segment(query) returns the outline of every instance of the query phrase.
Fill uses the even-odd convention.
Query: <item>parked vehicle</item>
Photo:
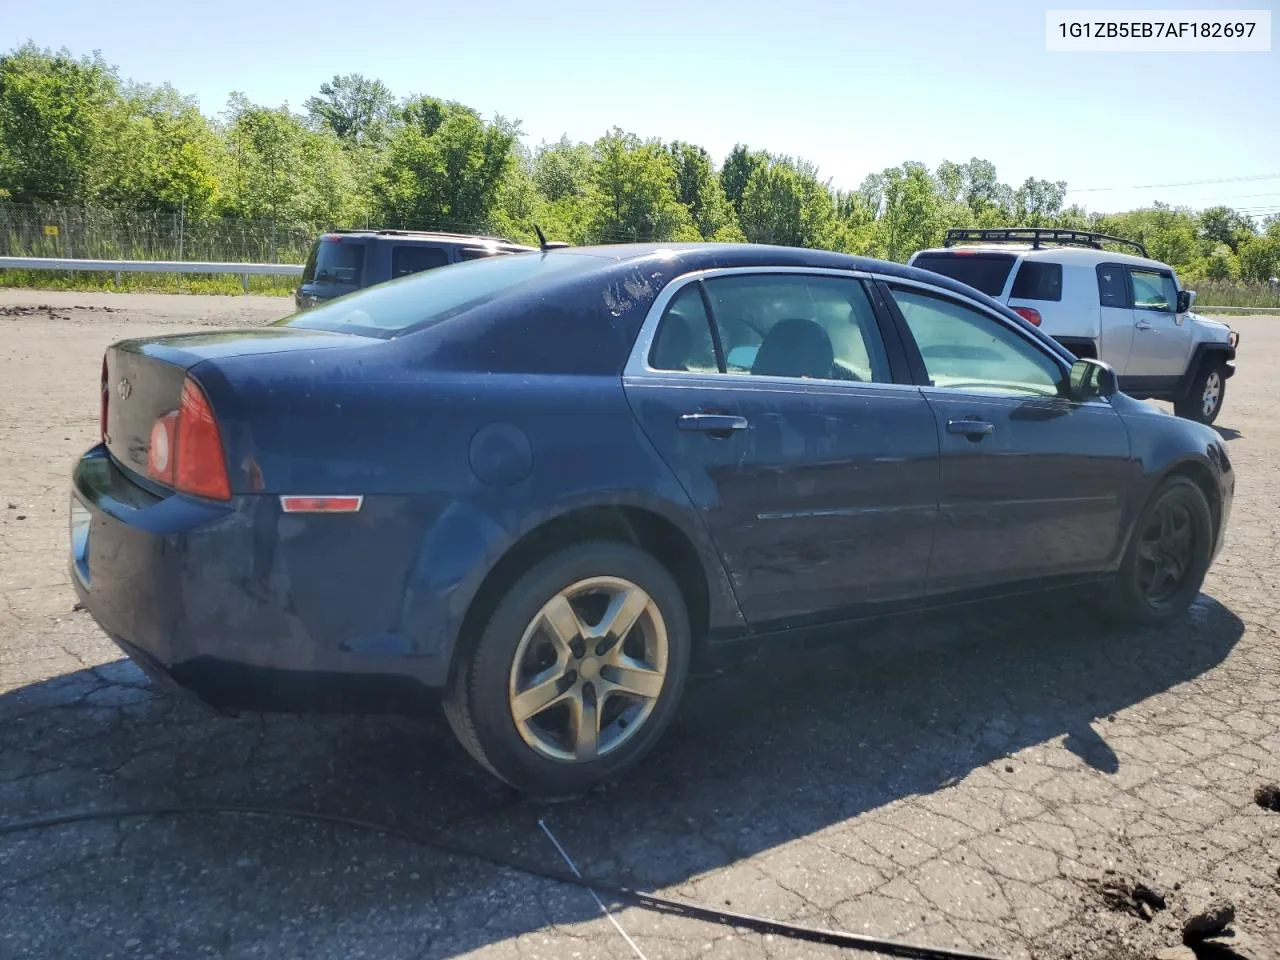
[[[1001,229],[949,229],[943,247],[916,252],[909,263],[964,282],[1004,303],[1080,357],[1099,357],[1117,371],[1120,389],[1138,399],[1153,398],[1173,401],[1177,415],[1211,425],[1223,406],[1226,382],[1234,373],[1238,334],[1225,324],[1190,312],[1195,292],[1184,289],[1172,267],[1149,258],[1143,244],[1097,233],[1051,229]],[[1104,245],[1128,247],[1138,256],[1106,249]]]
[[[498,237],[425,231],[385,230],[333,230],[322,234],[315,242],[305,265],[300,286],[295,293],[295,305],[301,310],[385,281],[455,263],[537,249]]]
[[[105,631],[149,674],[223,708],[387,710],[439,689],[452,727],[473,756],[501,778],[530,793],[568,795],[633,766],[668,726],[693,660],[711,662],[736,646],[909,610],[1050,587],[1090,586],[1116,616],[1153,624],[1185,612],[1222,542],[1236,481],[1218,433],[1115,392],[1115,372],[1097,359],[1079,359],[995,300],[939,274],[864,258],[771,246],[691,244],[583,248],[491,258],[393,281],[256,329],[124,340],[106,350],[101,377],[102,439],[75,466],[71,498],[71,566],[78,597]]]

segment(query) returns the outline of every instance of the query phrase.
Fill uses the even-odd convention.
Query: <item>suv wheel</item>
[[[573,546],[544,559],[524,575],[498,604],[477,643],[462,654],[445,699],[446,716],[463,746],[492,773],[525,793],[546,797],[571,797],[634,766],[656,743],[675,711],[687,674],[691,644],[688,615],[681,591],[666,569],[651,555],[626,543],[600,541]]]
[[[1193,382],[1186,396],[1175,403],[1175,413],[1180,417],[1211,425],[1216,419],[1221,409],[1225,396],[1225,387],[1226,379],[1223,375],[1221,366],[1210,363],[1204,366]]]
[[[1107,610],[1115,619],[1138,624],[1157,624],[1182,614],[1196,598],[1211,561],[1214,533],[1212,515],[1204,493],[1194,481],[1184,476],[1173,476],[1162,482],[1136,522],[1123,562],[1114,582]]]

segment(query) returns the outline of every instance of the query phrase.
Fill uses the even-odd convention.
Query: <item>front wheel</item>
[[[1175,402],[1175,412],[1177,416],[1210,425],[1216,420],[1225,398],[1225,386],[1226,380],[1221,366],[1206,366],[1193,382],[1185,398]]]
[[[656,742],[673,715],[687,675],[691,644],[689,618],[681,591],[664,566],[647,553],[629,544],[601,541],[575,545],[544,559],[519,579],[499,603],[475,644],[461,653],[454,680],[445,694],[445,711],[454,732],[471,755],[493,773],[522,792],[543,797],[571,797],[634,766]]]
[[[1138,519],[1122,564],[1112,588],[1106,610],[1116,619],[1139,624],[1158,624],[1184,613],[1197,596],[1211,562],[1214,533],[1212,515],[1204,493],[1196,483],[1184,476],[1173,476],[1160,485]]]

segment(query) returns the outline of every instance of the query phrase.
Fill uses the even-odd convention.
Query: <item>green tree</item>
[[[1096,227],[1102,232],[1140,241],[1145,245],[1150,256],[1169,264],[1180,270],[1191,265],[1201,258],[1201,252],[1196,220],[1189,210],[1171,208],[1166,204],[1156,203],[1151,207],[1119,214],[1098,217]]]
[[[749,242],[808,247],[840,248],[844,245],[834,197],[828,185],[818,180],[816,168],[806,162],[787,157],[770,157],[753,170],[742,194],[739,224]]]
[[[514,147],[519,137],[519,126],[498,116],[491,124],[484,121],[476,111],[463,105],[421,96],[409,102],[401,111],[401,123],[389,138],[373,188],[374,199],[382,216],[399,223],[440,226],[452,229],[483,229],[495,213],[502,184],[515,164]]]
[[[677,173],[671,156],[658,140],[641,141],[639,137],[615,127],[593,146],[594,206],[591,227],[594,236],[604,241],[635,240],[675,240],[698,239],[698,233],[687,210],[677,197]]]
[[[1237,252],[1241,242],[1254,235],[1255,229],[1252,220],[1225,206],[1220,205],[1201,211],[1197,218],[1200,237],[1211,246],[1221,244],[1226,245],[1233,253]]]
[[[378,145],[385,139],[394,109],[394,98],[390,90],[379,80],[354,73],[345,75],[335,75],[332,80],[321,84],[318,95],[305,100],[304,107],[313,122],[328,127],[344,145]]]
[[[555,202],[572,197],[582,197],[590,192],[593,185],[593,168],[594,160],[590,145],[571,142],[567,136],[562,136],[560,140],[553,144],[542,143],[532,161],[532,174],[537,188],[547,200]]]
[[[226,160],[224,145],[193,99],[184,97],[170,86],[127,85],[104,119],[103,163],[99,199],[112,205],[135,210],[162,211],[182,209],[190,219],[201,219],[213,213],[219,201]]]
[[[1239,250],[1239,260],[1240,274],[1243,279],[1258,282],[1268,282],[1271,278],[1280,276],[1280,229],[1274,235],[1270,233],[1251,237],[1241,242]]]
[[[302,118],[283,107],[275,109],[254,105],[240,94],[233,94],[229,102],[227,138],[229,153],[229,182],[224,207],[226,213],[251,219],[269,219],[281,226],[348,222],[358,197],[345,152],[331,132],[310,130]]]
[[[1223,243],[1218,245],[1205,260],[1204,274],[1208,279],[1219,280],[1233,279],[1239,277],[1240,267],[1238,259],[1227,244]]]
[[[96,201],[101,178],[108,114],[117,95],[117,75],[99,56],[74,58],[65,49],[55,54],[29,43],[0,58],[0,168],[0,180],[13,201],[85,203]]]
[[[724,194],[740,216],[743,194],[753,173],[769,162],[769,155],[763,151],[751,151],[745,145],[737,144],[726,159],[720,173]]]
[[[705,239],[739,240],[743,237],[737,224],[734,210],[727,198],[710,156],[703,148],[686,142],[676,141],[668,146],[676,172],[676,196],[687,209],[699,234]]]
[[[879,235],[876,247],[891,260],[904,260],[917,250],[932,246],[940,242],[946,225],[942,203],[928,170],[924,165],[916,162],[906,162],[902,166],[886,169],[881,176],[883,212],[877,225]]]
[[[1052,182],[1030,176],[1013,194],[1014,218],[1017,226],[1039,227],[1052,225],[1053,221],[1060,212],[1065,199],[1067,184],[1062,181]]]

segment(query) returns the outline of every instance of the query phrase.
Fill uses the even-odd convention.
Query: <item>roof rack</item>
[[[1021,243],[1031,242],[1033,249],[1037,249],[1044,243],[1087,247],[1102,251],[1104,242],[1130,247],[1145,258],[1149,257],[1145,247],[1141,242],[1094,232],[1046,228],[958,228],[947,230],[943,243],[943,247],[949,247],[959,242],[967,241]]]

